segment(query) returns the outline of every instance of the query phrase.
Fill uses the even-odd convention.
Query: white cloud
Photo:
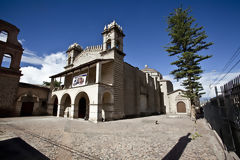
[[[240,72],[236,72],[230,73],[218,84],[214,84],[217,80],[225,75],[225,73],[213,72],[210,72],[202,74],[202,78],[200,80],[204,89],[204,93],[205,92],[207,93],[201,96],[204,98],[209,98],[214,97],[216,96],[214,87],[217,86],[218,90],[219,93],[221,91],[219,86],[222,86],[228,82],[233,79],[240,74]],[[173,77],[172,75],[168,75],[164,76],[164,79],[167,79],[173,82],[174,90],[179,89],[184,89],[183,85],[182,87],[181,85],[181,81],[177,82]]]
[[[63,68],[66,64],[66,56],[65,52],[56,52],[58,53],[53,53],[45,56],[43,57],[31,56],[33,57],[23,56],[23,61],[26,62],[33,64],[39,64],[41,65],[40,69],[36,67],[32,66],[22,67],[21,68],[23,75],[20,80],[22,82],[36,84],[42,84],[43,81],[50,81],[49,75],[50,76],[56,74],[64,70],[64,68]]]
[[[18,41],[22,46],[25,41],[24,39],[21,39],[19,40]]]
[[[36,53],[35,52],[30,50],[26,48],[25,47],[23,53],[28,55],[35,56],[36,56]]]

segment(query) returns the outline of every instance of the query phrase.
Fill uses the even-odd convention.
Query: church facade
[[[178,90],[174,91],[172,83],[168,80],[164,80],[159,72],[150,68],[146,65],[144,69],[140,70],[136,67],[132,66],[124,61],[125,54],[123,50],[123,42],[124,34],[121,27],[114,21],[105,27],[102,33],[103,41],[101,45],[86,47],[84,50],[79,44],[75,43],[68,48],[67,53],[68,57],[65,71],[51,76],[51,92],[48,101],[48,114],[55,115],[59,117],[76,118],[81,118],[95,122],[100,121],[112,120],[133,117],[145,116],[162,113],[171,114],[190,114],[190,102],[188,98],[183,97],[183,90]],[[54,87],[54,81],[59,80],[62,85],[59,87]]]

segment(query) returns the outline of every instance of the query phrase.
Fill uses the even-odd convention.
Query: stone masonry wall
[[[18,86],[19,78],[17,77],[0,76],[0,111],[1,115],[0,116],[10,115],[10,117],[13,113],[16,97]]]
[[[114,96],[114,112],[113,119],[116,119],[123,118],[124,114],[124,96],[123,89],[124,85],[123,78],[124,74],[123,67],[123,56],[118,54],[116,50],[115,53],[115,57],[113,67],[113,78]]]

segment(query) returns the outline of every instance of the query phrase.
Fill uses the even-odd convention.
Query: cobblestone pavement
[[[202,159],[206,160],[225,159],[223,151],[213,133],[208,127],[204,119],[198,120],[196,124],[187,117],[177,118],[172,118],[161,115],[141,118],[121,120],[101,123],[96,124],[91,122],[85,121],[81,119],[71,120],[63,118],[51,117],[29,117],[7,118],[0,118],[0,141],[12,138],[13,137],[19,137],[27,143],[49,158],[52,159],[70,160],[85,159],[109,159],[113,160],[118,159],[128,159],[139,160],[144,159],[148,160],[161,159],[187,159],[198,160]],[[155,124],[157,120],[159,124]]]

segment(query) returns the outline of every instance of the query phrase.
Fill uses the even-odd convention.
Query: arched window
[[[11,66],[11,62],[12,58],[11,55],[8,54],[4,54],[3,57],[1,67],[10,68]]]
[[[7,32],[3,31],[1,31],[0,34],[0,41],[7,42],[8,34]]]
[[[111,49],[111,40],[108,40],[107,43],[107,50]]]

